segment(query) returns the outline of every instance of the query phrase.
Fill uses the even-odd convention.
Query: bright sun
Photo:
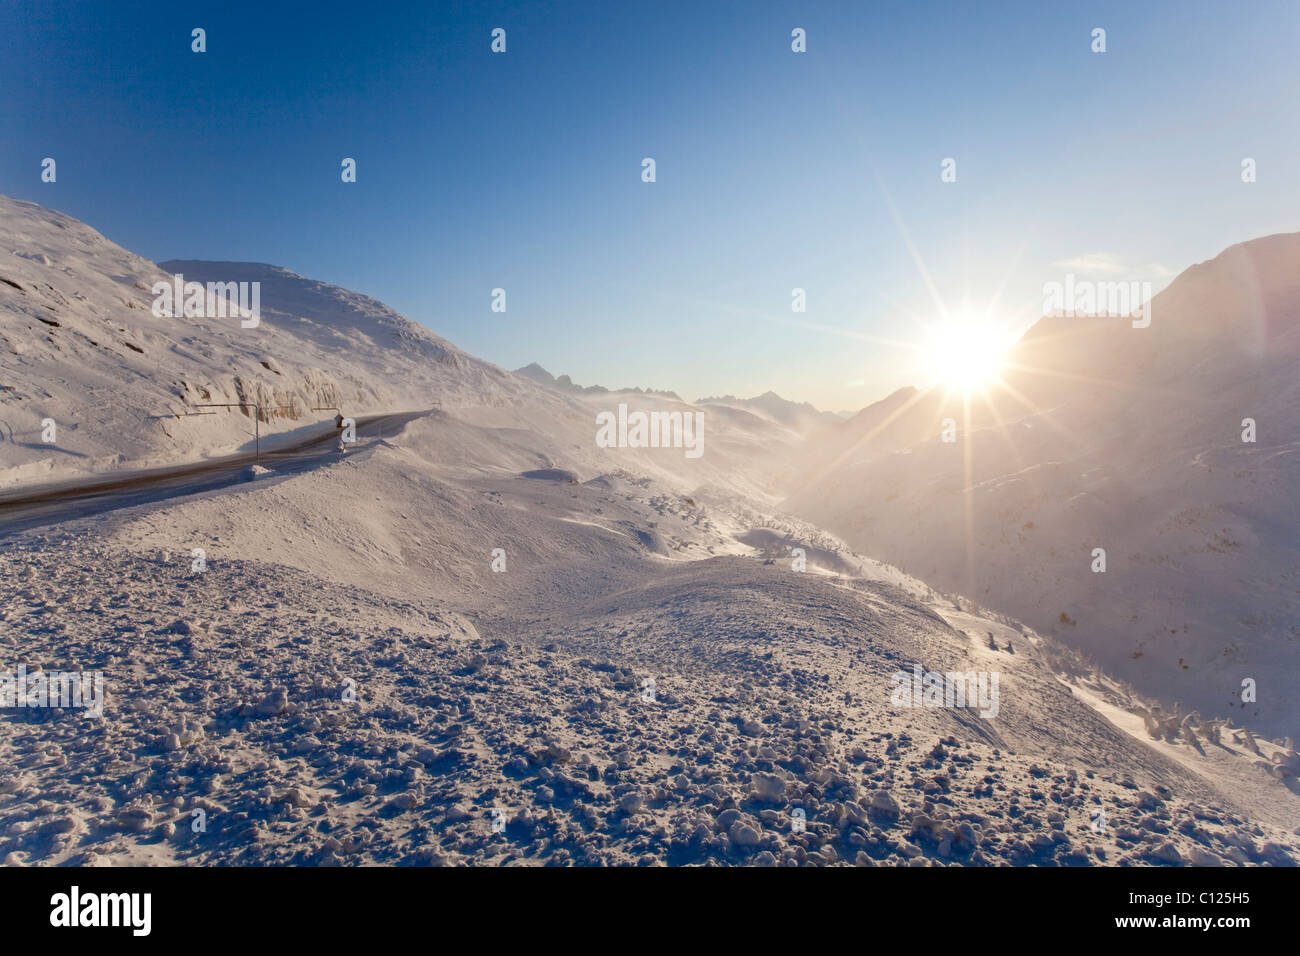
[[[1006,335],[997,325],[981,316],[953,316],[929,332],[929,369],[936,384],[967,393],[982,389],[996,380],[1003,366],[1009,345]]]

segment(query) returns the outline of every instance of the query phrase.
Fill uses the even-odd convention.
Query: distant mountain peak
[[[556,381],[555,377],[547,370],[538,363],[534,362],[523,367],[513,370],[512,374],[519,375],[545,385],[554,386]]]
[[[668,398],[679,401],[683,400],[675,392],[650,388],[635,387],[612,389],[600,385],[582,386],[575,383],[568,374],[554,376],[538,363],[533,362],[520,368],[513,370],[513,374],[522,376],[544,385],[566,392],[582,394],[605,394],[613,392],[631,392]]]
[[[761,415],[777,423],[801,432],[805,432],[817,426],[836,422],[840,418],[834,413],[821,411],[808,402],[797,403],[783,398],[771,389],[750,399],[740,399],[733,395],[701,398],[696,404],[712,404],[738,408]]]

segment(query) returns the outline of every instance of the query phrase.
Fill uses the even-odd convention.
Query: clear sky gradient
[[[1293,0],[1236,2],[647,3],[173,3],[5,1],[0,6],[0,192],[63,210],[145,257],[265,261],[372,295],[476,354],[510,369],[534,360],[583,384],[672,388],[686,397],[769,390],[835,410],[859,407],[905,384],[926,384],[915,348],[939,312],[924,275],[948,309],[994,307],[999,321],[1022,330],[1041,312],[1043,283],[1074,274],[1164,281],[1237,241],[1300,228],[1295,189],[1300,169],[1300,5]],[[507,53],[489,52],[492,28],[507,29]],[[191,53],[191,28],[207,29],[207,53]],[[340,182],[342,158],[357,159],[358,182]],[[490,312],[492,288],[507,289],[508,312]],[[43,157],[57,159],[58,182],[40,182]],[[807,313],[791,312],[791,288],[807,289]],[[1092,28],[1107,30],[1107,53],[1090,52]],[[944,157],[957,159],[957,183],[939,181]],[[791,29],[807,30],[807,54],[791,52]],[[1242,158],[1257,160],[1258,182],[1241,182]],[[656,159],[657,183],[641,182],[641,159]]]

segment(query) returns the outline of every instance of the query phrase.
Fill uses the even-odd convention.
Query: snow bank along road
[[[211,460],[96,477],[90,479],[14,489],[0,495],[0,537],[74,518],[87,517],[129,506],[221,488],[244,480],[244,469],[257,462],[282,474],[300,473],[337,457],[338,430],[333,425],[324,425],[303,440],[257,454],[246,452]],[[430,413],[418,411],[369,416],[355,419],[357,437],[378,437],[395,432],[408,422]]]

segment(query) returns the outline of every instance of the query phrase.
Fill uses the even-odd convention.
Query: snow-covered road
[[[276,445],[268,441],[268,449],[259,454],[247,452],[188,464],[149,469],[35,487],[22,487],[0,495],[0,538],[22,530],[54,524],[73,518],[84,518],[127,507],[235,485],[246,479],[246,469],[257,463],[279,474],[299,473],[338,458],[336,428],[329,424],[310,430],[307,437]],[[404,412],[363,417],[356,420],[357,440],[392,434],[408,422],[428,412]]]

